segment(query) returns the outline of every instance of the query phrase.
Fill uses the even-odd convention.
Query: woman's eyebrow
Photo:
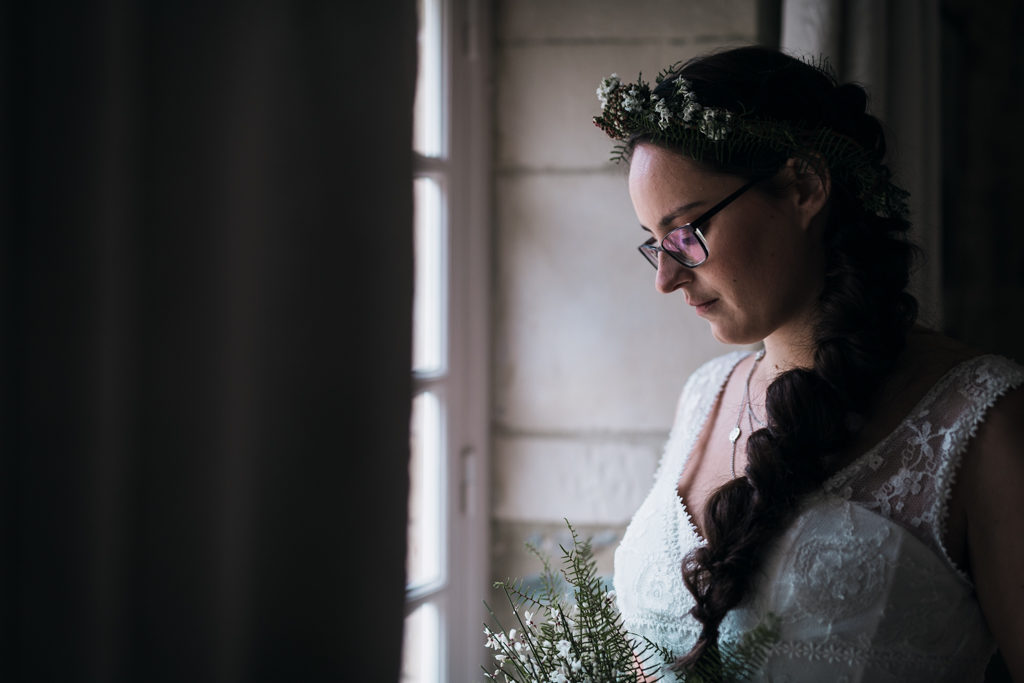
[[[659,228],[664,229],[668,228],[677,217],[687,212],[696,207],[706,203],[704,200],[697,200],[680,206],[674,209],[664,216],[659,222]],[[641,229],[648,232],[652,232],[651,229],[641,224]]]
[[[707,203],[702,200],[698,200],[679,206],[664,216],[659,223],[659,227],[666,228],[670,226],[673,221],[681,215],[700,205]]]

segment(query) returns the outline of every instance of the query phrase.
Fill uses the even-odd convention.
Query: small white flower
[[[549,679],[550,683],[568,683],[568,679],[566,678],[565,674],[560,671],[552,673]]]
[[[508,638],[511,640],[514,640],[516,636],[516,628],[511,628],[508,634]]]
[[[499,663],[503,663],[507,660],[507,656],[499,653],[495,655],[495,660],[499,662]]]
[[[618,75],[613,73],[610,77],[603,79],[596,92],[602,107],[606,106],[608,102],[608,96],[620,85],[620,81]]]
[[[634,111],[642,113],[644,110],[644,104],[641,98],[641,93],[636,85],[630,87],[626,94],[622,100],[622,108],[626,111]]]
[[[665,130],[671,123],[671,112],[665,100],[658,98],[655,100],[653,95],[651,99],[655,102],[654,107],[654,111],[659,117],[658,125],[661,130]]]
[[[571,668],[573,672],[579,672],[582,668],[582,664],[581,660],[577,659],[573,659],[570,664]]]
[[[559,654],[563,658],[568,658],[569,653],[571,649],[571,645],[569,641],[563,639],[556,644],[556,648]]]

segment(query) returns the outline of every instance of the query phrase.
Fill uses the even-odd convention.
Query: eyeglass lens
[[[706,254],[693,228],[689,225],[677,228],[666,235],[661,244],[663,250],[669,253],[671,257],[683,264],[692,267],[700,264],[705,260]],[[652,240],[647,244],[641,245],[640,250],[653,267],[657,268],[659,264],[659,255],[660,251]]]
[[[693,228],[687,226],[672,231],[662,240],[662,247],[675,255],[688,265],[694,265],[703,261],[705,256],[702,246],[694,232]]]

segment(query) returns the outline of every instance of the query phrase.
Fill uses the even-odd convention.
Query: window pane
[[[424,603],[405,618],[401,683],[436,683],[440,681],[439,633],[440,627],[438,611],[433,603]]]
[[[414,115],[414,150],[426,156],[439,157],[442,153],[443,127],[442,114],[443,110],[442,55],[440,4],[437,0],[418,0],[419,19],[418,44],[418,68]]]
[[[443,469],[442,450],[441,410],[437,395],[425,391],[414,398],[412,408],[409,517],[408,526],[407,582],[410,587],[434,583],[441,579],[442,535],[441,474]]]
[[[444,303],[446,294],[445,265],[443,257],[446,235],[443,222],[442,197],[440,184],[434,178],[422,177],[414,180],[415,221],[415,278],[413,364],[414,371],[436,373],[444,368],[444,337],[443,332],[446,314]]]

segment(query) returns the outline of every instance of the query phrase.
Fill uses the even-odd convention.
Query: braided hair
[[[901,215],[870,212],[850,185],[833,176],[824,236],[826,271],[815,324],[813,367],[783,371],[766,390],[767,426],[751,434],[747,443],[748,464],[744,474],[711,493],[702,520],[706,544],[693,550],[683,561],[683,581],[696,600],[691,613],[703,630],[691,651],[677,661],[678,668],[689,669],[704,657],[716,657],[721,620],[749,593],[758,568],[771,545],[795,514],[801,497],[819,487],[834,468],[835,458],[851,442],[856,426],[882,382],[894,366],[917,314],[917,302],[906,290],[916,249],[906,238],[910,223]],[[857,143],[880,166],[887,147],[880,122],[866,112],[867,94],[857,84],[840,84],[826,71],[765,47],[745,47],[692,59],[653,89],[656,95],[670,98],[676,79],[685,78],[701,103],[733,112],[754,112],[759,118],[812,129],[826,128]],[[751,179],[781,169],[787,160],[784,155],[763,148],[732,155],[725,164],[701,160],[705,166]],[[666,143],[640,133],[627,143],[629,153],[640,142]],[[823,163],[810,172],[828,173]]]

